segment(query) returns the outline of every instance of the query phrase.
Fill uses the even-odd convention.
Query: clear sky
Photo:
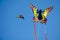
[[[47,17],[48,20],[46,25],[41,24],[39,21],[36,26],[38,26],[36,28],[38,39],[39,40],[45,40],[44,33],[44,25],[46,28],[46,29],[48,37],[49,40],[60,40],[60,0],[0,0],[0,40],[34,40],[34,32],[33,34],[34,30],[34,24],[32,19],[33,17],[33,13],[30,7],[30,3],[31,3],[39,9],[45,10],[47,8],[51,6],[55,6],[54,7],[53,9]],[[21,14],[25,17],[24,21],[23,19],[19,19],[16,17],[20,14]]]

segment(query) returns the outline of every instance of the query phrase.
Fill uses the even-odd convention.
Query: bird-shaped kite
[[[32,5],[34,4],[30,4],[30,6],[34,14],[34,18],[33,16],[34,22],[38,22],[39,21],[43,24],[45,24],[47,21],[47,16],[49,13],[49,11],[50,13],[53,8],[53,6],[51,6],[43,11],[41,9],[39,10],[34,6]]]
[[[39,10],[34,6],[32,5],[34,4],[30,4],[30,6],[34,14],[33,20],[34,22],[34,31],[35,39],[38,40],[37,38],[36,31],[36,22],[40,21],[42,24],[46,24],[47,20],[47,16],[49,13],[49,11],[50,13],[53,8],[53,6],[51,6],[43,11],[41,9]],[[46,37],[46,40],[48,40],[47,33],[46,35],[46,31],[45,29],[44,33]]]
[[[24,16],[20,14],[18,17],[19,18],[25,19],[24,18]]]

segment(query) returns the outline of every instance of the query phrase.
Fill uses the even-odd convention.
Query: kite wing
[[[37,18],[38,16],[37,9],[34,5],[33,7],[33,4],[30,4],[30,6],[33,11],[35,17]]]
[[[50,13],[53,8],[53,6],[51,6],[45,10],[43,14],[45,17],[49,14],[49,11]]]

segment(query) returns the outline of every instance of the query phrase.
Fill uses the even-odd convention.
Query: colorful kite
[[[24,16],[20,14],[18,17],[19,18],[25,19],[24,18]]]
[[[49,11],[50,13],[53,8],[53,6],[51,6],[43,11],[40,9],[39,11],[35,6],[34,7],[31,3],[30,6],[34,14],[34,17],[33,18],[35,22],[36,22],[40,21],[43,25],[44,24],[47,22],[47,18],[46,18],[49,13]]]
[[[36,40],[37,40],[36,31],[36,22],[40,21],[42,24],[46,24],[47,20],[47,16],[49,13],[49,11],[50,13],[53,8],[53,6],[51,6],[43,11],[41,9],[39,10],[34,6],[32,5],[34,4],[30,4],[30,6],[34,14],[33,20],[34,22],[34,32]],[[44,33],[46,37],[46,40],[48,40],[47,33],[46,35],[46,31],[45,29]]]

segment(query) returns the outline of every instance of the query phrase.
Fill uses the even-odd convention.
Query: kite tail
[[[34,21],[34,34],[35,40],[39,40],[37,39],[36,30],[36,23]]]
[[[44,32],[46,39],[47,40],[48,40],[48,35],[47,37],[46,29]]]
[[[46,40],[48,40],[48,37],[46,32],[46,28],[45,27],[44,33]]]

